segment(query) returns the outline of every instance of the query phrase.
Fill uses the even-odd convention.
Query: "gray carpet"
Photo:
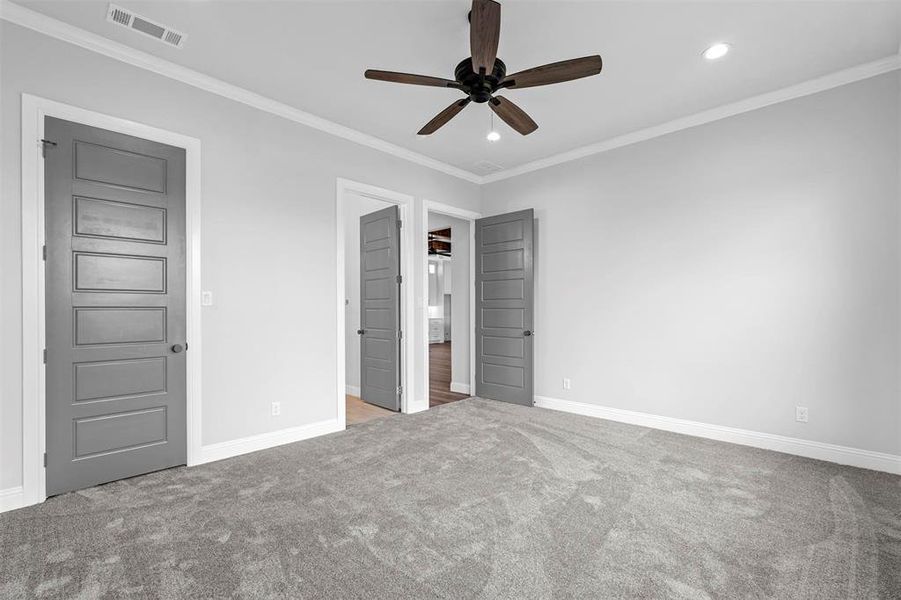
[[[178,468],[57,497],[44,504],[0,515],[0,597],[5,598],[627,598],[680,599],[731,598],[840,599],[901,598],[901,477],[567,414],[479,400],[465,400],[415,415],[384,418],[340,433],[190,469]]]

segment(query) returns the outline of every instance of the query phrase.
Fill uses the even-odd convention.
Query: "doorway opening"
[[[428,395],[430,408],[457,401],[470,397],[471,385],[471,342],[472,335],[470,303],[470,291],[472,286],[470,254],[471,224],[468,220],[429,210],[427,214],[427,234],[426,238],[427,268],[428,372]]]
[[[390,202],[362,194],[350,193],[345,196],[345,261],[344,270],[345,292],[345,310],[346,358],[345,377],[346,399],[346,424],[350,426],[371,420],[397,414],[394,410],[363,400],[362,385],[361,352],[363,343],[361,318],[361,218],[393,206]]]
[[[412,375],[407,368],[408,344],[410,325],[408,307],[411,303],[407,296],[412,289],[406,273],[409,268],[409,247],[403,225],[411,203],[408,197],[378,188],[339,179],[338,199],[339,257],[339,382],[338,417],[347,426],[410,411],[406,396]]]
[[[204,462],[201,441],[201,360],[200,291],[200,200],[201,144],[197,139],[27,94],[22,94],[22,140],[41,140],[47,138],[47,121],[54,118],[101,131],[104,136],[123,136],[138,139],[145,144],[160,144],[183,151],[184,162],[180,179],[184,188],[182,225],[178,228],[185,240],[184,279],[184,303],[177,302],[185,318],[179,335],[165,333],[182,351],[171,348],[167,356],[174,355],[183,362],[184,378],[183,418],[167,432],[167,441],[178,437],[181,454],[177,462],[191,466]],[[23,482],[20,506],[44,502],[49,492],[60,491],[49,487],[45,460],[50,460],[47,401],[55,395],[51,389],[48,395],[48,372],[44,357],[49,364],[48,334],[53,327],[47,320],[46,263],[40,252],[49,240],[45,227],[45,212],[53,190],[46,187],[48,157],[43,155],[41,144],[29,144],[22,151],[22,250],[23,270],[22,293],[23,363],[22,464]],[[131,190],[141,186],[132,181],[130,186],[110,186],[110,190],[78,191],[70,202],[75,215],[85,216],[88,209],[106,210],[104,219],[82,220],[80,227],[65,228],[82,243],[98,244],[97,248],[76,248],[78,257],[117,257],[116,253],[104,253],[99,244],[115,243],[117,231],[90,232],[83,228],[89,224],[118,222],[119,234],[129,221],[123,215],[129,211],[144,210],[149,192]],[[124,402],[138,402],[154,394],[142,391],[124,394],[122,388],[112,389],[110,385],[145,385],[147,378],[126,376],[124,370],[160,365],[162,360],[133,355],[126,360],[111,356],[83,362],[69,370],[69,378],[53,377],[53,382],[68,381],[74,373],[81,376],[74,380],[73,394],[92,396],[77,402],[79,410],[89,404],[109,403],[109,394]],[[81,453],[78,457],[82,463],[84,457],[99,458],[106,452],[102,445],[113,443],[111,420],[82,415],[79,424],[85,425],[73,435],[82,435],[83,446],[67,446],[70,452]],[[77,344],[70,340],[65,346],[67,353],[83,349],[114,352],[124,344]],[[104,367],[123,366],[117,377],[110,377],[110,369],[106,368],[102,381],[86,379],[88,371],[97,366]],[[82,144],[82,148],[71,147],[72,152],[100,150],[94,158],[113,147],[108,142],[97,145]],[[159,416],[162,411],[138,408],[116,414],[136,417]],[[158,250],[163,247],[159,240],[139,240],[133,227],[129,236],[134,247],[154,245]],[[107,386],[102,398],[92,397],[100,394],[88,392],[84,384],[90,381]],[[125,453],[142,450],[147,445],[130,443],[125,439],[123,444]],[[140,159],[145,167],[153,152],[120,155]],[[116,478],[121,472],[114,469],[96,469],[107,478]],[[137,195],[133,198],[113,198],[99,191]],[[87,297],[92,291],[73,286],[79,298]],[[130,287],[130,299],[137,299],[143,290]],[[97,424],[103,425],[103,432],[89,432],[88,427]],[[132,177],[147,173],[147,168],[128,171]],[[73,328],[69,331],[74,337],[80,330],[84,335],[88,330]],[[100,310],[86,302],[86,308],[93,310],[95,318]],[[75,166],[86,167],[87,154]],[[85,185],[103,185],[102,177]],[[186,346],[178,343],[190,339],[190,353]],[[118,220],[109,218],[111,212],[118,214]],[[121,290],[105,290],[96,294],[116,292]],[[54,364],[58,364],[61,358],[58,351]],[[97,281],[109,281],[104,274]],[[106,326],[108,322],[100,320],[96,324]],[[96,377],[99,371],[94,369],[90,374]],[[128,347],[136,351],[138,343]],[[141,434],[148,428],[138,428]],[[58,142],[54,149],[64,145]],[[155,398],[163,396],[157,391]],[[103,269],[95,269],[95,275]]]

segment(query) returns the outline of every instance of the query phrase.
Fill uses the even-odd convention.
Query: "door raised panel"
[[[166,243],[166,211],[162,208],[91,198],[75,197],[73,211],[74,236],[94,237],[153,243]]]
[[[164,443],[167,439],[166,406],[147,409],[75,419],[74,424],[75,458],[85,458],[103,453],[120,452],[153,444]]]
[[[75,141],[75,178],[127,188],[160,193],[166,193],[166,181],[167,167],[165,159],[108,147],[83,141]]]
[[[489,364],[484,366],[482,374],[482,382],[491,384],[520,389],[524,386],[524,375],[523,368],[503,365]]]
[[[396,323],[396,319],[392,308],[369,308],[364,311],[365,319],[365,329],[370,330],[380,330],[393,332]]]
[[[509,271],[522,270],[525,262],[524,254],[522,249],[515,249],[513,250],[485,253],[481,255],[481,269],[482,273],[486,274]]]
[[[365,373],[367,385],[379,390],[394,393],[395,387],[395,380],[392,368],[381,368],[371,364],[366,367]]]
[[[515,308],[507,308],[499,309],[482,309],[482,326],[486,329],[492,329],[515,328],[519,334],[524,326],[524,310]]]
[[[364,297],[369,300],[386,300],[391,298],[393,288],[397,282],[388,278],[382,278],[380,279],[370,279],[365,282]]]
[[[388,218],[379,218],[379,219],[367,222],[363,226],[361,230],[362,234],[362,240],[365,245],[373,242],[390,239],[392,231],[392,220]]]
[[[481,236],[482,244],[486,246],[494,244],[523,240],[524,232],[524,224],[519,219],[514,221],[502,222],[483,226]]]
[[[161,307],[124,307],[116,308],[76,307],[74,311],[75,335],[75,346],[107,344],[161,343],[166,341],[166,309]]]
[[[385,361],[389,361],[393,360],[393,355],[395,347],[394,341],[390,339],[378,338],[371,337],[367,338],[364,337],[362,344],[362,349],[365,358]]]
[[[392,260],[391,252],[390,248],[384,248],[380,249],[373,249],[365,253],[363,262],[364,264],[364,272],[369,272],[387,269],[391,268]]]
[[[88,362],[75,364],[74,369],[76,402],[93,401],[115,398],[121,398],[158,393],[166,391],[166,357],[154,357],[141,359]]]
[[[157,293],[166,293],[166,259],[161,257],[150,257],[74,252],[74,273],[75,291],[81,291]]]
[[[486,357],[491,357],[514,358],[520,359],[524,357],[524,340],[520,338],[498,337],[485,335],[482,339],[482,354]]]
[[[481,288],[481,298],[484,300],[521,300],[525,298],[524,283],[522,279],[509,280],[483,281]]]

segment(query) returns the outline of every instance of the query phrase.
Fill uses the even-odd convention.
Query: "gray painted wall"
[[[482,187],[484,215],[535,207],[537,222],[536,394],[897,454],[901,453],[899,400],[899,77],[893,73]],[[810,407],[809,424],[795,422],[796,405]],[[572,390],[562,390],[563,377],[572,378]]]
[[[0,469],[0,490],[21,484],[21,317],[20,152],[21,92],[25,92],[200,138],[203,145],[203,245],[202,250],[203,288],[214,291],[215,306],[204,309],[203,444],[210,444],[333,418],[335,389],[334,373],[336,302],[335,178],[344,177],[476,211],[479,207],[478,186],[294,123],[2,21],[0,49],[0,148],[3,178],[0,184]],[[281,401],[281,417],[270,417],[270,401]],[[421,273],[416,273],[415,289],[422,289]],[[421,224],[421,202],[415,220]],[[424,399],[424,387],[416,395]]]
[[[451,325],[452,353],[452,382],[470,386],[470,290],[472,286],[470,279],[470,237],[468,221],[439,213],[429,212],[428,217],[429,230],[451,227],[452,258],[451,262],[452,278]]]

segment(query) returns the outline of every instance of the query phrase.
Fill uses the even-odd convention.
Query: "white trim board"
[[[476,184],[487,184],[618,148],[786,101],[817,93],[896,70],[901,68],[901,54],[897,54],[711,109],[533,161],[486,176],[482,176],[290,106],[286,104],[100,36],[6,0],[0,0],[0,18],[18,25],[131,65],[284,118]]]
[[[451,392],[464,394],[471,395],[471,386],[469,383],[451,382],[450,387]]]
[[[223,442],[206,445],[201,448],[199,464],[206,463],[225,459],[282,445],[296,442],[344,430],[335,418],[324,421],[260,434]]]
[[[625,423],[699,437],[769,450],[851,466],[901,475],[901,456],[771,434],[668,417],[542,396],[535,396],[535,406],[543,408]]]
[[[345,394],[357,397],[360,397],[361,391],[360,386],[354,386],[346,383],[345,388]]]
[[[339,124],[246,89],[106,38],[6,0],[0,0],[0,18],[15,24],[134,66],[315,129],[473,183],[479,183],[481,178],[475,174],[354,129]]]
[[[16,509],[25,506],[24,499],[24,492],[22,486],[10,488],[0,490],[0,513],[7,511]]]
[[[23,476],[21,505],[26,506],[44,501],[46,480],[43,459],[45,448],[45,366],[41,357],[45,346],[45,276],[41,250],[45,242],[44,221],[44,162],[41,157],[41,140],[44,136],[44,117],[50,116],[182,148],[186,155],[186,308],[188,352],[187,360],[187,465],[199,464],[201,445],[202,378],[201,278],[201,143],[198,139],[131,121],[110,116],[23,93],[21,150],[22,166],[22,215],[21,219],[22,233],[22,469]]]
[[[817,93],[901,69],[901,55],[892,55],[881,59],[839,71],[793,85],[663,123],[659,125],[643,129],[520,165],[481,178],[479,184],[486,184],[510,178],[556,165],[572,161],[712,122]]]

